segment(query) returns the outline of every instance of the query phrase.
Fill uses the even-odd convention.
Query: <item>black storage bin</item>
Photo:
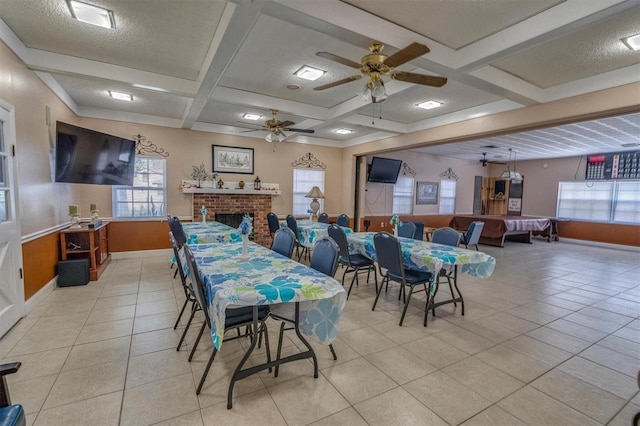
[[[89,259],[75,259],[73,260],[67,260],[59,261],[58,266],[58,287],[76,286],[89,284]]]

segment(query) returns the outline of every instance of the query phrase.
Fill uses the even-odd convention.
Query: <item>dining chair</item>
[[[336,222],[338,226],[349,227],[349,222],[350,220],[348,215],[344,214],[340,214],[337,219],[337,222]]]
[[[264,305],[259,307],[257,320],[259,323],[257,330],[253,330],[253,306],[248,306],[237,308],[227,308],[224,329],[225,333],[230,330],[234,329],[238,330],[238,335],[231,337],[225,340],[234,340],[240,337],[244,337],[248,336],[253,339],[258,338],[258,335],[264,335],[267,362],[270,363],[271,359],[269,347],[268,333],[266,321],[269,316],[269,305]],[[191,282],[198,304],[203,308],[204,320],[189,357],[188,360],[191,361],[201,337],[206,327],[211,328],[212,320],[209,313],[205,286],[202,278],[200,274],[193,254],[188,245],[184,245],[184,249],[186,260],[190,274]],[[217,352],[215,345],[208,361],[197,388],[196,395],[200,394],[202,388]],[[241,334],[238,329],[245,327],[245,333]]]
[[[333,239],[327,236],[320,238],[315,242],[310,261],[310,268],[314,269],[319,272],[331,277],[335,275],[337,269],[340,250],[339,247]],[[293,329],[294,321],[294,312],[281,313],[277,315],[271,312],[271,317],[277,320],[281,321],[276,360],[280,360],[282,344],[285,330]],[[332,344],[328,344],[334,360],[338,359]],[[274,374],[277,378],[279,371],[279,367],[276,365]],[[291,326],[285,329],[285,324]]]
[[[280,224],[278,218],[276,214],[272,212],[271,212],[267,214],[267,221],[270,234],[273,239],[275,233],[279,228],[280,230]]]
[[[399,325],[402,326],[406,313],[408,307],[415,288],[422,285],[424,289],[416,291],[425,291],[427,296],[425,307],[424,327],[427,327],[428,311],[432,302],[429,289],[434,285],[434,274],[428,272],[405,269],[403,262],[403,258],[399,240],[395,237],[385,232],[379,232],[373,237],[378,266],[383,280],[378,290],[374,303],[371,310],[374,311],[383,287],[387,288],[390,281],[398,282],[400,285],[399,297],[405,298],[404,302],[404,306]],[[409,287],[409,293],[405,296],[406,292],[404,287]],[[387,271],[383,273],[383,268]]]
[[[175,262],[177,266],[177,272],[179,273],[182,287],[184,292],[185,300],[173,328],[176,329],[188,304],[191,303],[191,313],[188,321],[184,329],[178,344],[175,350],[179,351],[189,328],[197,311],[201,309],[201,307],[198,303],[190,281],[187,281],[187,275],[183,266],[180,254],[180,250],[177,243],[173,232],[169,231],[169,236],[172,246]]]
[[[292,230],[288,228],[280,228],[275,232],[272,244],[271,249],[272,250],[286,257],[291,258],[295,244],[295,237]]]
[[[335,224],[331,224],[328,228],[328,234],[337,244],[340,251],[339,264],[343,265],[345,268],[342,278],[342,286],[344,283],[346,274],[354,272],[348,291],[347,300],[354,284],[359,285],[358,274],[365,271],[367,272],[367,282],[369,281],[370,273],[373,269],[374,275],[376,292],[378,288],[377,274],[374,261],[360,254],[353,254],[349,253],[348,243],[346,234],[343,228]]]
[[[461,234],[453,228],[447,227],[442,227],[434,230],[432,234],[431,241],[432,243],[445,245],[455,247],[459,246],[461,239]],[[452,297],[455,298],[453,287],[457,290],[461,303],[461,312],[464,316],[464,302],[460,291],[457,285],[457,266],[448,266],[441,269],[438,274],[438,278],[436,281],[436,289],[434,293],[434,300],[438,291],[440,282],[440,278],[445,278],[448,283]],[[435,308],[433,308],[433,314],[435,317]],[[454,300],[454,306],[458,306]]]
[[[461,237],[461,244],[464,244],[466,249],[471,245],[475,245],[477,251],[479,250],[478,245],[480,236],[484,226],[484,222],[480,221],[474,221],[470,223],[470,224],[466,232],[463,233]]]
[[[323,223],[328,223],[329,221],[329,216],[328,214],[323,212],[318,217],[318,222]]]
[[[11,401],[7,381],[5,376],[17,372],[21,366],[21,362],[13,362],[0,365],[0,425],[5,426],[25,426],[26,422],[25,412],[23,406],[20,404],[12,404]]]
[[[415,224],[416,228],[413,237],[413,239],[418,240],[424,240],[424,229],[425,227],[423,222],[412,222]]]
[[[412,222],[403,222],[399,225],[398,230],[398,237],[414,238],[414,236],[416,229],[416,225]]]
[[[296,253],[298,257],[298,262],[305,255],[309,258],[309,248],[301,244],[299,240],[299,234],[297,225],[297,221],[293,215],[289,214],[286,218],[287,226],[293,233],[295,237],[295,241]]]
[[[172,217],[168,216],[168,221],[170,230],[173,234],[178,246],[178,249],[181,249],[186,242],[186,235],[183,228],[181,223],[178,217],[174,216]],[[173,278],[175,279],[178,273],[177,268],[174,273]]]

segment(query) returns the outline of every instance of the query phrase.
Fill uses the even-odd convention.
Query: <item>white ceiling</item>
[[[315,134],[288,134],[287,141],[345,147],[486,115],[547,102],[640,81],[640,52],[627,49],[619,39],[640,33],[640,5],[638,0],[393,0],[277,0],[273,1],[173,0],[86,0],[113,11],[117,29],[102,29],[73,20],[65,0],[0,0],[0,37],[77,115],[264,138],[264,131],[246,132],[257,126],[241,117],[246,111],[264,116],[258,124],[270,118],[269,109],[280,109],[279,119],[292,121],[297,128],[315,129]],[[508,158],[508,148],[516,149],[519,160],[639,149],[620,145],[640,142],[640,113],[486,139],[421,148],[425,152],[472,160],[487,151],[489,158]],[[414,42],[425,43],[432,51],[402,66],[401,70],[447,77],[449,82],[440,89],[395,81],[384,81],[390,98],[374,109],[357,95],[365,80],[356,81],[322,91],[312,88],[353,75],[355,70],[315,55],[322,50],[358,62],[374,39],[384,43],[388,55]],[[324,76],[313,83],[292,74],[304,64],[327,70]],[[108,89],[131,93],[135,100],[130,103],[110,99]],[[432,99],[444,103],[440,109],[422,110],[415,104]],[[333,131],[341,126],[355,131],[349,135],[339,135]],[[287,89],[288,83],[299,86],[298,90]],[[496,149],[482,148],[494,144]]]

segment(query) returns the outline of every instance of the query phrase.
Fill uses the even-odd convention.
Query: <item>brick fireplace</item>
[[[204,205],[208,211],[207,216],[207,221],[211,221],[215,220],[215,214],[234,214],[253,213],[254,219],[254,241],[264,246],[269,247],[271,243],[271,239],[266,218],[272,207],[272,195],[252,194],[225,194],[203,193],[193,193],[193,217],[197,220],[201,217],[200,208]]]

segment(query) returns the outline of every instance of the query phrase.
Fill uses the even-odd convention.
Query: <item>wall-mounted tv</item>
[[[56,130],[57,136],[56,145],[55,182],[79,183],[109,185],[132,185],[135,171],[135,142],[130,140],[60,122],[57,122]]]
[[[388,183],[395,184],[402,164],[402,160],[392,159],[374,156],[369,169],[368,182]]]

